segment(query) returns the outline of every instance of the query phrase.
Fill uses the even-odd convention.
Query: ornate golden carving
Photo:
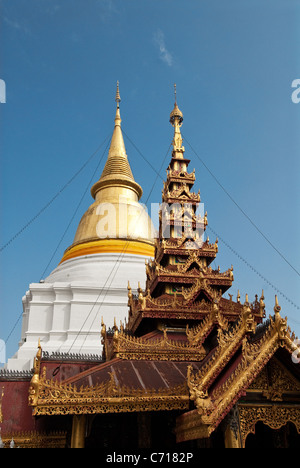
[[[31,380],[30,386],[29,389],[29,405],[33,407],[36,403],[38,398],[39,393],[40,373],[41,362],[42,354],[42,350],[40,341],[39,339],[38,346],[38,351],[36,356],[34,360],[34,367],[33,365],[34,374]]]
[[[178,443],[198,439],[208,438],[209,434],[208,427],[202,423],[199,415],[197,411],[191,411],[177,418],[175,431],[176,435],[176,442]]]
[[[198,192],[197,194],[193,192],[190,192],[190,188],[185,182],[181,184],[180,183],[180,187],[171,191],[170,192],[168,188],[163,191],[163,196],[162,198],[164,202],[168,203],[172,203],[174,201],[187,203],[185,202],[196,203],[200,203],[200,193]]]
[[[199,250],[195,250],[195,251],[190,252],[189,256],[183,265],[178,265],[178,272],[181,273],[187,273],[188,270],[193,263],[197,264],[200,270],[202,270],[204,267],[205,269],[207,268],[203,266],[203,261]]]
[[[33,415],[54,415],[107,413],[172,410],[176,409],[184,410],[188,408],[189,404],[189,397],[186,383],[181,385],[168,388],[158,389],[140,389],[130,388],[125,386],[121,387],[117,385],[113,374],[110,374],[110,380],[100,384],[92,386],[77,388],[71,384],[58,382],[57,380],[47,379],[44,371],[37,380],[37,374],[33,375],[34,383],[34,387],[31,382],[29,393],[29,406],[33,406]],[[36,364],[36,368],[40,365],[40,360],[36,359],[39,364]]]
[[[180,181],[181,182],[183,178],[190,181],[191,183],[195,181],[195,170],[191,173],[186,172],[181,170],[177,170],[171,169],[167,172],[168,179],[176,179],[176,181]]]
[[[249,385],[247,390],[259,392],[267,391],[269,387],[269,378],[267,370],[267,367],[264,367],[252,383]]]
[[[183,410],[188,408],[189,402],[189,398],[186,386],[183,385],[172,388],[156,390],[148,389],[142,390],[125,387],[117,387],[112,376],[108,382],[95,386],[77,389],[71,385],[67,384],[61,384],[56,381],[41,379],[39,391],[39,397],[34,407],[33,412],[34,415],[51,415],[84,414],[113,413],[123,412],[156,411],[180,409]]]
[[[229,323],[219,310],[219,305],[216,303],[212,303],[208,308],[208,312],[205,318],[198,326],[194,327],[190,330],[188,326],[187,327],[186,332],[189,342],[194,344],[199,343],[203,343],[203,342],[209,333],[212,329],[214,325],[218,325],[221,329],[225,330],[229,327]]]
[[[188,384],[190,389],[192,389],[194,396],[198,391],[202,399],[211,382],[220,372],[229,361],[231,357],[238,347],[240,346],[241,342],[247,333],[254,331],[255,327],[254,317],[253,316],[248,302],[246,302],[244,306],[242,315],[239,321],[235,327],[231,329],[225,328],[227,329],[218,328],[218,346],[215,352],[210,359],[194,377],[191,373],[188,376]]]
[[[289,422],[294,424],[299,434],[300,434],[300,405],[295,406],[275,405],[260,406],[246,405],[239,405],[239,409],[240,429],[243,448],[245,446],[246,438],[251,433],[255,434],[255,426],[257,422],[261,422],[273,429],[279,429]]]
[[[191,396],[195,403],[201,417],[202,423],[207,424],[210,431],[214,430],[218,422],[233,404],[237,401],[240,396],[251,384],[262,369],[271,358],[279,347],[285,347],[292,355],[295,345],[291,338],[289,330],[286,325],[286,320],[282,319],[279,312],[276,308],[274,320],[271,316],[269,326],[262,338],[259,341],[252,343],[245,338],[243,339],[242,356],[239,364],[224,383],[220,385],[208,395],[207,390],[210,383],[217,373],[223,368],[228,359],[228,351],[231,346],[231,342],[236,343],[234,335],[239,336],[240,327],[237,327],[228,338],[220,332],[219,337],[222,337],[216,352],[208,362],[196,375],[193,375],[190,368],[188,374],[188,385],[190,390]]]
[[[191,304],[195,301],[201,290],[206,292],[206,293],[210,299],[218,302],[222,296],[222,290],[217,290],[212,287],[209,283],[208,279],[203,277],[203,274],[200,273],[200,276],[194,283],[190,288],[182,288],[182,294],[187,305]]]
[[[112,340],[107,337],[106,332],[103,334],[106,359],[109,360],[114,357],[118,357],[122,359],[146,360],[191,361],[202,361],[206,354],[205,350],[199,341],[192,342],[188,339],[186,341],[170,339],[166,329],[161,337],[157,337],[152,339],[148,337],[136,337],[128,335],[124,330],[119,330],[115,327],[114,335]]]
[[[299,434],[300,432],[300,405],[292,406],[281,404],[266,405],[260,404],[256,405],[250,404],[238,404],[234,422],[235,426],[232,425],[231,417],[228,422],[235,434],[236,442],[239,447],[239,442],[244,449],[247,436],[251,433],[255,433],[255,426],[258,422],[262,422],[271,428],[276,430],[281,428],[289,422],[294,424]],[[202,418],[198,411],[194,410],[184,414],[177,419],[176,424],[176,439],[177,443],[195,439],[208,438],[212,432],[213,428],[204,423]]]
[[[7,433],[2,435],[2,439],[5,445],[5,448],[9,448],[11,440],[13,440],[15,444],[15,448],[24,448],[28,449],[37,448],[66,448],[66,433],[61,431],[46,433],[34,431],[27,432],[21,432]]]
[[[248,388],[248,390],[259,392],[270,401],[283,401],[283,395],[300,393],[300,384],[280,362],[274,357],[268,362],[266,367],[261,371],[257,377]]]
[[[189,256],[183,265],[177,264],[173,265],[168,265],[165,267],[161,266],[156,260],[151,260],[146,263],[146,273],[149,280],[151,281],[158,276],[176,276],[182,282],[186,276],[193,278],[194,277],[204,276],[203,273],[205,273],[206,278],[209,280],[221,280],[225,279],[228,280],[233,281],[232,268],[222,273],[218,270],[214,270],[210,267],[207,268],[199,250],[195,250],[193,251],[189,251]],[[192,264],[198,265],[199,268],[190,269]]]

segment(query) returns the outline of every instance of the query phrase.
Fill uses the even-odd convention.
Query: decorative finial
[[[106,337],[106,327],[104,323],[103,317],[102,315],[101,322],[101,335],[103,339],[104,341]]]
[[[41,344],[39,338],[38,345],[38,351],[35,358],[34,357],[33,369],[34,373],[30,383],[28,400],[30,406],[36,406],[37,404],[39,394],[40,372],[42,356],[42,349]]]
[[[119,89],[119,81],[117,81],[117,88],[115,101],[117,102],[117,108],[119,108],[119,105],[121,101]]]
[[[265,316],[265,310],[264,295],[264,290],[262,290],[262,294],[260,298],[259,305],[260,303],[260,312],[262,317]]]
[[[174,108],[170,115],[170,122],[175,129],[175,131],[180,132],[179,128],[181,127],[183,120],[183,115],[179,108],[178,109],[177,100],[177,91],[176,84],[174,84],[174,88],[175,100]]]
[[[279,314],[281,310],[281,306],[280,308],[277,295],[275,295],[275,305],[274,310],[275,314]]]
[[[177,100],[177,91],[176,84],[174,84],[174,88],[175,100],[174,108],[172,111],[170,115],[170,122],[171,124],[174,128],[174,137],[172,142],[173,148],[172,156],[174,157],[178,157],[183,158],[183,154],[185,151],[185,149],[181,142],[183,142],[182,137],[180,130],[183,120],[183,115],[179,108],[178,109]]]

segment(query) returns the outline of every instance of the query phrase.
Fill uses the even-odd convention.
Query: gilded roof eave
[[[84,414],[149,411],[178,410],[188,411],[191,399],[195,404],[196,409],[191,414],[194,419],[197,412],[198,429],[207,437],[212,433],[248,388],[279,348],[284,348],[291,354],[296,353],[300,354],[293,335],[287,325],[286,319],[282,319],[277,310],[264,327],[262,335],[257,340],[247,316],[248,312],[245,307],[243,321],[234,329],[229,341],[224,340],[225,334],[220,338],[217,350],[213,351],[202,362],[158,361],[139,360],[137,356],[130,359],[116,357],[98,365],[63,382],[46,378],[46,367],[41,372],[42,362],[40,344],[34,367],[34,372],[29,391],[29,404],[33,409],[33,415],[51,415]],[[200,336],[186,329],[187,337],[196,343]],[[158,344],[163,346],[174,345],[164,333],[164,338]],[[142,347],[146,344],[139,340],[129,340],[130,345]],[[219,372],[226,367],[227,374],[218,380]],[[147,338],[153,341],[154,335]],[[186,419],[189,413],[182,415]]]
[[[287,325],[287,319],[283,319],[280,315],[277,304],[274,317],[270,317],[261,338],[257,340],[248,339],[246,335],[242,340],[240,351],[232,357],[230,366],[225,376],[218,380],[219,371],[225,368],[228,358],[228,343],[223,342],[222,348],[216,360],[213,352],[211,359],[207,361],[203,369],[195,373],[189,367],[188,382],[191,398],[195,403],[197,409],[200,425],[205,426],[208,435],[212,433],[251,384],[279,348],[285,348],[292,356],[295,352],[300,356],[299,348],[296,343],[295,337]],[[210,380],[206,377],[209,375],[212,377]]]
[[[177,371],[167,386],[157,364],[148,368],[143,380],[140,374],[137,380],[132,365],[138,365],[133,362],[123,362],[118,358],[95,367],[63,382],[53,379],[46,379],[46,367],[42,372],[31,384],[29,391],[29,404],[33,409],[33,416],[49,415],[90,414],[130,412],[151,411],[188,410],[190,401],[187,385],[180,371]],[[152,385],[146,385],[146,381],[153,381]],[[135,381],[130,379],[130,375],[135,376]],[[120,381],[121,376],[126,384]],[[90,385],[91,380],[94,384]]]

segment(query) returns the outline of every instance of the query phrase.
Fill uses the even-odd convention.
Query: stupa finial
[[[118,109],[121,101],[119,89],[119,81],[117,81],[117,88],[115,100],[117,103],[117,107]]]

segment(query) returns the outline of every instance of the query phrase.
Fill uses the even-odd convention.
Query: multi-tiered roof
[[[71,376],[69,370],[60,363],[60,372],[54,379],[51,365],[38,353],[29,392],[29,402],[35,416],[73,415],[72,447],[85,446],[85,416],[108,413],[136,413],[152,415],[158,411],[180,414],[171,428],[173,438],[176,433],[176,442],[185,442],[196,439],[209,440],[213,432],[220,429],[226,447],[245,447],[247,435],[254,431],[256,422],[260,421],[276,430],[291,422],[300,434],[300,369],[297,363],[300,359],[298,343],[287,324],[287,320],[281,317],[277,297],[273,315],[262,324],[265,313],[264,295],[250,304],[247,294],[243,305],[238,294],[237,300],[222,297],[232,284],[233,276],[232,267],[224,272],[210,267],[218,252],[218,242],[210,244],[203,236],[207,223],[207,213],[199,214],[200,196],[192,191],[195,180],[195,172],[188,172],[189,160],[185,158],[180,130],[183,118],[176,101],[169,120],[174,128],[173,150],[162,195],[159,232],[154,259],[146,264],[147,281],[145,291],[140,286],[136,297],[128,285],[129,318],[127,323],[108,329],[102,322],[103,362]],[[152,425],[140,425],[141,434],[146,437]],[[167,435],[170,429],[163,427]],[[63,377],[69,371],[69,377]]]
[[[213,243],[209,243],[209,239],[204,240],[204,234],[207,224],[207,212],[204,213],[200,198],[200,192],[196,193],[192,191],[195,181],[195,171],[189,172],[188,168],[190,160],[185,158],[185,151],[180,130],[183,120],[183,116],[175,100],[175,106],[170,115],[170,122],[174,128],[174,132],[172,157],[167,172],[167,179],[163,186],[161,207],[159,215],[159,235],[156,240],[155,257],[146,264],[147,281],[145,292],[139,288],[139,298],[134,298],[129,284],[129,319],[128,328],[130,332],[140,335],[154,328],[183,327],[192,326],[209,317],[214,317],[214,322],[235,321],[240,317],[243,307],[240,303],[240,297],[236,302],[223,298],[223,294],[231,287],[233,280],[233,266],[223,273],[219,269],[213,269],[211,265],[218,253],[218,239]],[[260,324],[264,313],[263,296],[259,304],[257,298],[255,303],[249,306],[256,322]]]

